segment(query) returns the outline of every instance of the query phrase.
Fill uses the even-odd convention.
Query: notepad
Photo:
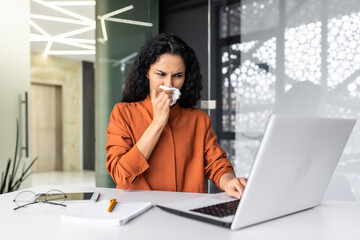
[[[103,225],[123,225],[132,219],[142,214],[151,208],[154,205],[150,202],[118,202],[110,213],[107,210],[109,206],[109,200],[102,200],[102,201],[94,203],[76,211],[68,212],[61,216],[61,221],[65,222],[78,223],[90,224]]]

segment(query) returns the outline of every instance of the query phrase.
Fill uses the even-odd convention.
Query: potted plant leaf
[[[10,192],[18,190],[20,186],[30,175],[31,174],[30,169],[37,159],[37,157],[31,161],[31,163],[26,167],[26,163],[23,163],[23,166],[22,171],[18,178],[16,178],[21,163],[22,157],[21,151],[19,149],[19,124],[17,120],[16,142],[15,147],[14,159],[9,158],[4,172],[3,170],[1,174],[0,190],[0,194],[8,192]]]

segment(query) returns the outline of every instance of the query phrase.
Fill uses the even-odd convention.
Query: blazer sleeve
[[[235,175],[233,167],[231,163],[227,158],[227,154],[220,146],[217,141],[217,137],[212,128],[211,121],[207,115],[208,124],[207,122],[207,128],[205,136],[205,147],[204,151],[205,161],[205,177],[212,180],[220,190],[224,190],[220,188],[220,179],[223,174],[227,173],[231,173]]]
[[[122,114],[120,107],[120,104],[116,104],[112,112],[106,134],[107,139],[106,152],[107,152],[106,165],[107,170],[117,185],[118,188],[127,189],[136,179],[140,175],[148,169],[149,165],[147,161],[140,152],[135,143],[135,139],[133,138],[131,129],[126,122],[125,118]]]

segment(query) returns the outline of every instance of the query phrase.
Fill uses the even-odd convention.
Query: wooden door
[[[31,99],[30,103],[31,131],[31,151],[33,156],[38,158],[32,169],[33,172],[40,172],[62,170],[62,94],[62,90],[61,86],[38,84],[31,84]]]

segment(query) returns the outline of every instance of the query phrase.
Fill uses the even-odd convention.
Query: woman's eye
[[[166,74],[158,72],[157,74],[160,76],[164,76]]]
[[[177,74],[174,76],[180,78],[184,75],[181,74]]]

